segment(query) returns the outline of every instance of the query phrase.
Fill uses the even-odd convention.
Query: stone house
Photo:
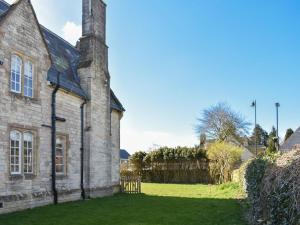
[[[120,152],[120,164],[123,165],[121,164],[125,164],[129,163],[129,159],[131,155],[129,154],[127,150],[123,149],[121,149]]]
[[[280,147],[280,151],[285,153],[286,152],[292,151],[293,150],[297,148],[299,148],[300,144],[300,127],[285,141],[284,141]]]
[[[39,24],[34,10],[30,0],[19,0],[10,5],[3,0],[0,0],[0,214],[60,202],[111,195],[119,190],[119,179],[120,121],[125,110],[110,88],[110,75],[108,69],[108,48],[106,44],[106,4],[101,0],[82,0],[83,6],[82,36],[76,48],[43,26]]]

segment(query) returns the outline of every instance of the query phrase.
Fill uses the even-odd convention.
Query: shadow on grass
[[[129,195],[121,194],[113,197],[104,198],[85,201],[61,204],[56,206],[48,206],[31,210],[10,214],[0,216],[0,225],[172,225],[245,225],[242,218],[242,213],[239,204],[235,199],[184,198],[178,197],[172,197],[150,196],[142,194],[138,195]]]

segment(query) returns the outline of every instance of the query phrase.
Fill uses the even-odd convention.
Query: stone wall
[[[23,0],[0,23],[0,60],[4,62],[0,67],[0,201],[4,207],[0,209],[0,214],[44,205],[52,203],[53,199],[51,185],[51,128],[51,94],[54,89],[47,84],[47,73],[51,63],[45,44],[41,35],[30,4],[28,0]],[[118,189],[118,174],[119,168],[117,163],[119,151],[119,118],[116,112],[112,113],[113,136],[112,134],[113,145],[111,144],[110,129],[110,94],[109,79],[107,71],[107,47],[100,42],[95,46],[89,46],[101,53],[95,56],[89,68],[83,68],[79,70],[82,80],[82,85],[92,99],[87,104],[85,111],[85,131],[84,180],[87,193],[90,197],[96,197],[110,195]],[[57,122],[57,134],[66,137],[67,142],[66,159],[66,174],[62,176],[57,176],[57,187],[59,195],[59,202],[71,201],[80,199],[80,150],[81,144],[80,139],[81,135],[80,122],[80,106],[84,100],[76,96],[60,90],[57,94],[57,116],[65,118],[67,122]],[[23,174],[16,176],[10,175],[10,151],[9,134],[11,129],[16,129],[22,131],[31,131],[35,136],[34,151],[34,174],[29,176]],[[28,59],[34,63],[34,98],[27,98],[20,94],[10,92],[10,67],[12,54],[17,54],[24,60]]]
[[[112,162],[111,166],[112,170],[112,184],[115,185],[119,185],[120,181],[120,125],[121,113],[115,110],[113,110],[111,114],[111,124],[112,124],[111,128],[111,132],[112,152]]]
[[[51,198],[45,197],[40,201],[38,196],[35,201],[32,193],[41,192],[45,196],[49,196],[50,188],[50,159],[48,156],[50,153],[50,141],[49,137],[50,133],[49,128],[40,127],[43,124],[50,124],[50,89],[46,84],[47,72],[50,66],[50,59],[30,6],[27,1],[22,1],[5,19],[1,21],[0,30],[0,59],[5,62],[0,68],[0,166],[1,170],[0,175],[0,202],[3,202],[4,208],[0,209],[0,213],[12,211],[47,203]],[[19,176],[11,176],[9,167],[10,163],[9,154],[9,134],[11,129],[34,131],[35,136],[34,173],[32,177],[25,177],[23,174]],[[21,95],[10,92],[10,67],[12,54],[17,54],[24,60],[30,59],[34,65],[34,99],[25,98]],[[45,159],[41,162],[40,163],[40,159]]]
[[[85,35],[80,42],[80,49],[83,54],[81,56],[81,64],[84,65],[90,62],[86,67],[79,70],[79,74],[81,81],[81,85],[89,97],[89,101],[86,108],[86,120],[88,128],[88,131],[85,136],[89,142],[88,161],[86,165],[88,165],[88,178],[86,181],[86,186],[89,187],[89,196],[96,197],[103,195],[101,189],[112,186],[111,164],[112,162],[110,128],[110,78],[108,73],[107,56],[107,47],[105,43],[105,4],[99,0],[83,0],[83,34]],[[91,4],[92,9],[92,13],[89,12],[89,4]]]

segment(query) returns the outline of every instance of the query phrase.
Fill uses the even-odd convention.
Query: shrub
[[[250,214],[249,214],[252,224],[262,224],[266,225],[270,224],[275,225],[300,225],[300,150],[296,150],[282,155],[276,154],[264,156],[251,161],[247,166],[245,178],[246,180],[246,188],[250,205]]]
[[[248,199],[250,206],[250,216],[251,222],[255,223],[261,219],[262,209],[260,202],[261,198],[261,194],[260,192],[262,184],[262,181],[269,162],[268,158],[262,157],[260,157],[250,161],[249,163],[245,165],[245,182],[243,182],[244,187],[246,191]]]
[[[241,155],[243,151],[241,148],[231,144],[224,142],[217,142],[210,145],[207,152],[209,160],[211,161],[210,165],[210,169],[211,175],[216,182],[219,183],[224,183],[230,181],[232,176],[232,172],[237,164],[241,162]]]
[[[191,148],[185,147],[179,147],[173,148],[163,147],[157,150],[148,153],[142,152],[138,152],[133,155],[130,160],[132,170],[136,173],[134,174],[142,175],[143,182],[170,183],[207,183],[211,181],[208,170],[208,161],[206,156],[206,152],[199,147],[197,146]]]
[[[262,181],[261,198],[261,202],[260,204],[263,210],[262,213],[262,218],[264,222],[276,225],[298,225],[300,222],[300,173],[299,169],[300,167],[300,150],[294,151],[284,154],[277,159],[275,163],[270,166],[266,171],[264,178]]]
[[[137,174],[135,175],[139,175],[141,174],[144,167],[144,158],[145,158],[147,154],[145,152],[141,151],[134,153],[130,158],[130,164],[131,164],[133,168],[132,167],[133,171]]]

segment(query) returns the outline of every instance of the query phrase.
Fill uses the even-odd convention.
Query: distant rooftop
[[[128,160],[129,159],[131,155],[124,149],[121,149],[120,152],[120,159],[122,159],[125,160],[123,159]]]
[[[295,146],[300,144],[300,126],[280,147],[280,150],[284,152],[291,151]]]

